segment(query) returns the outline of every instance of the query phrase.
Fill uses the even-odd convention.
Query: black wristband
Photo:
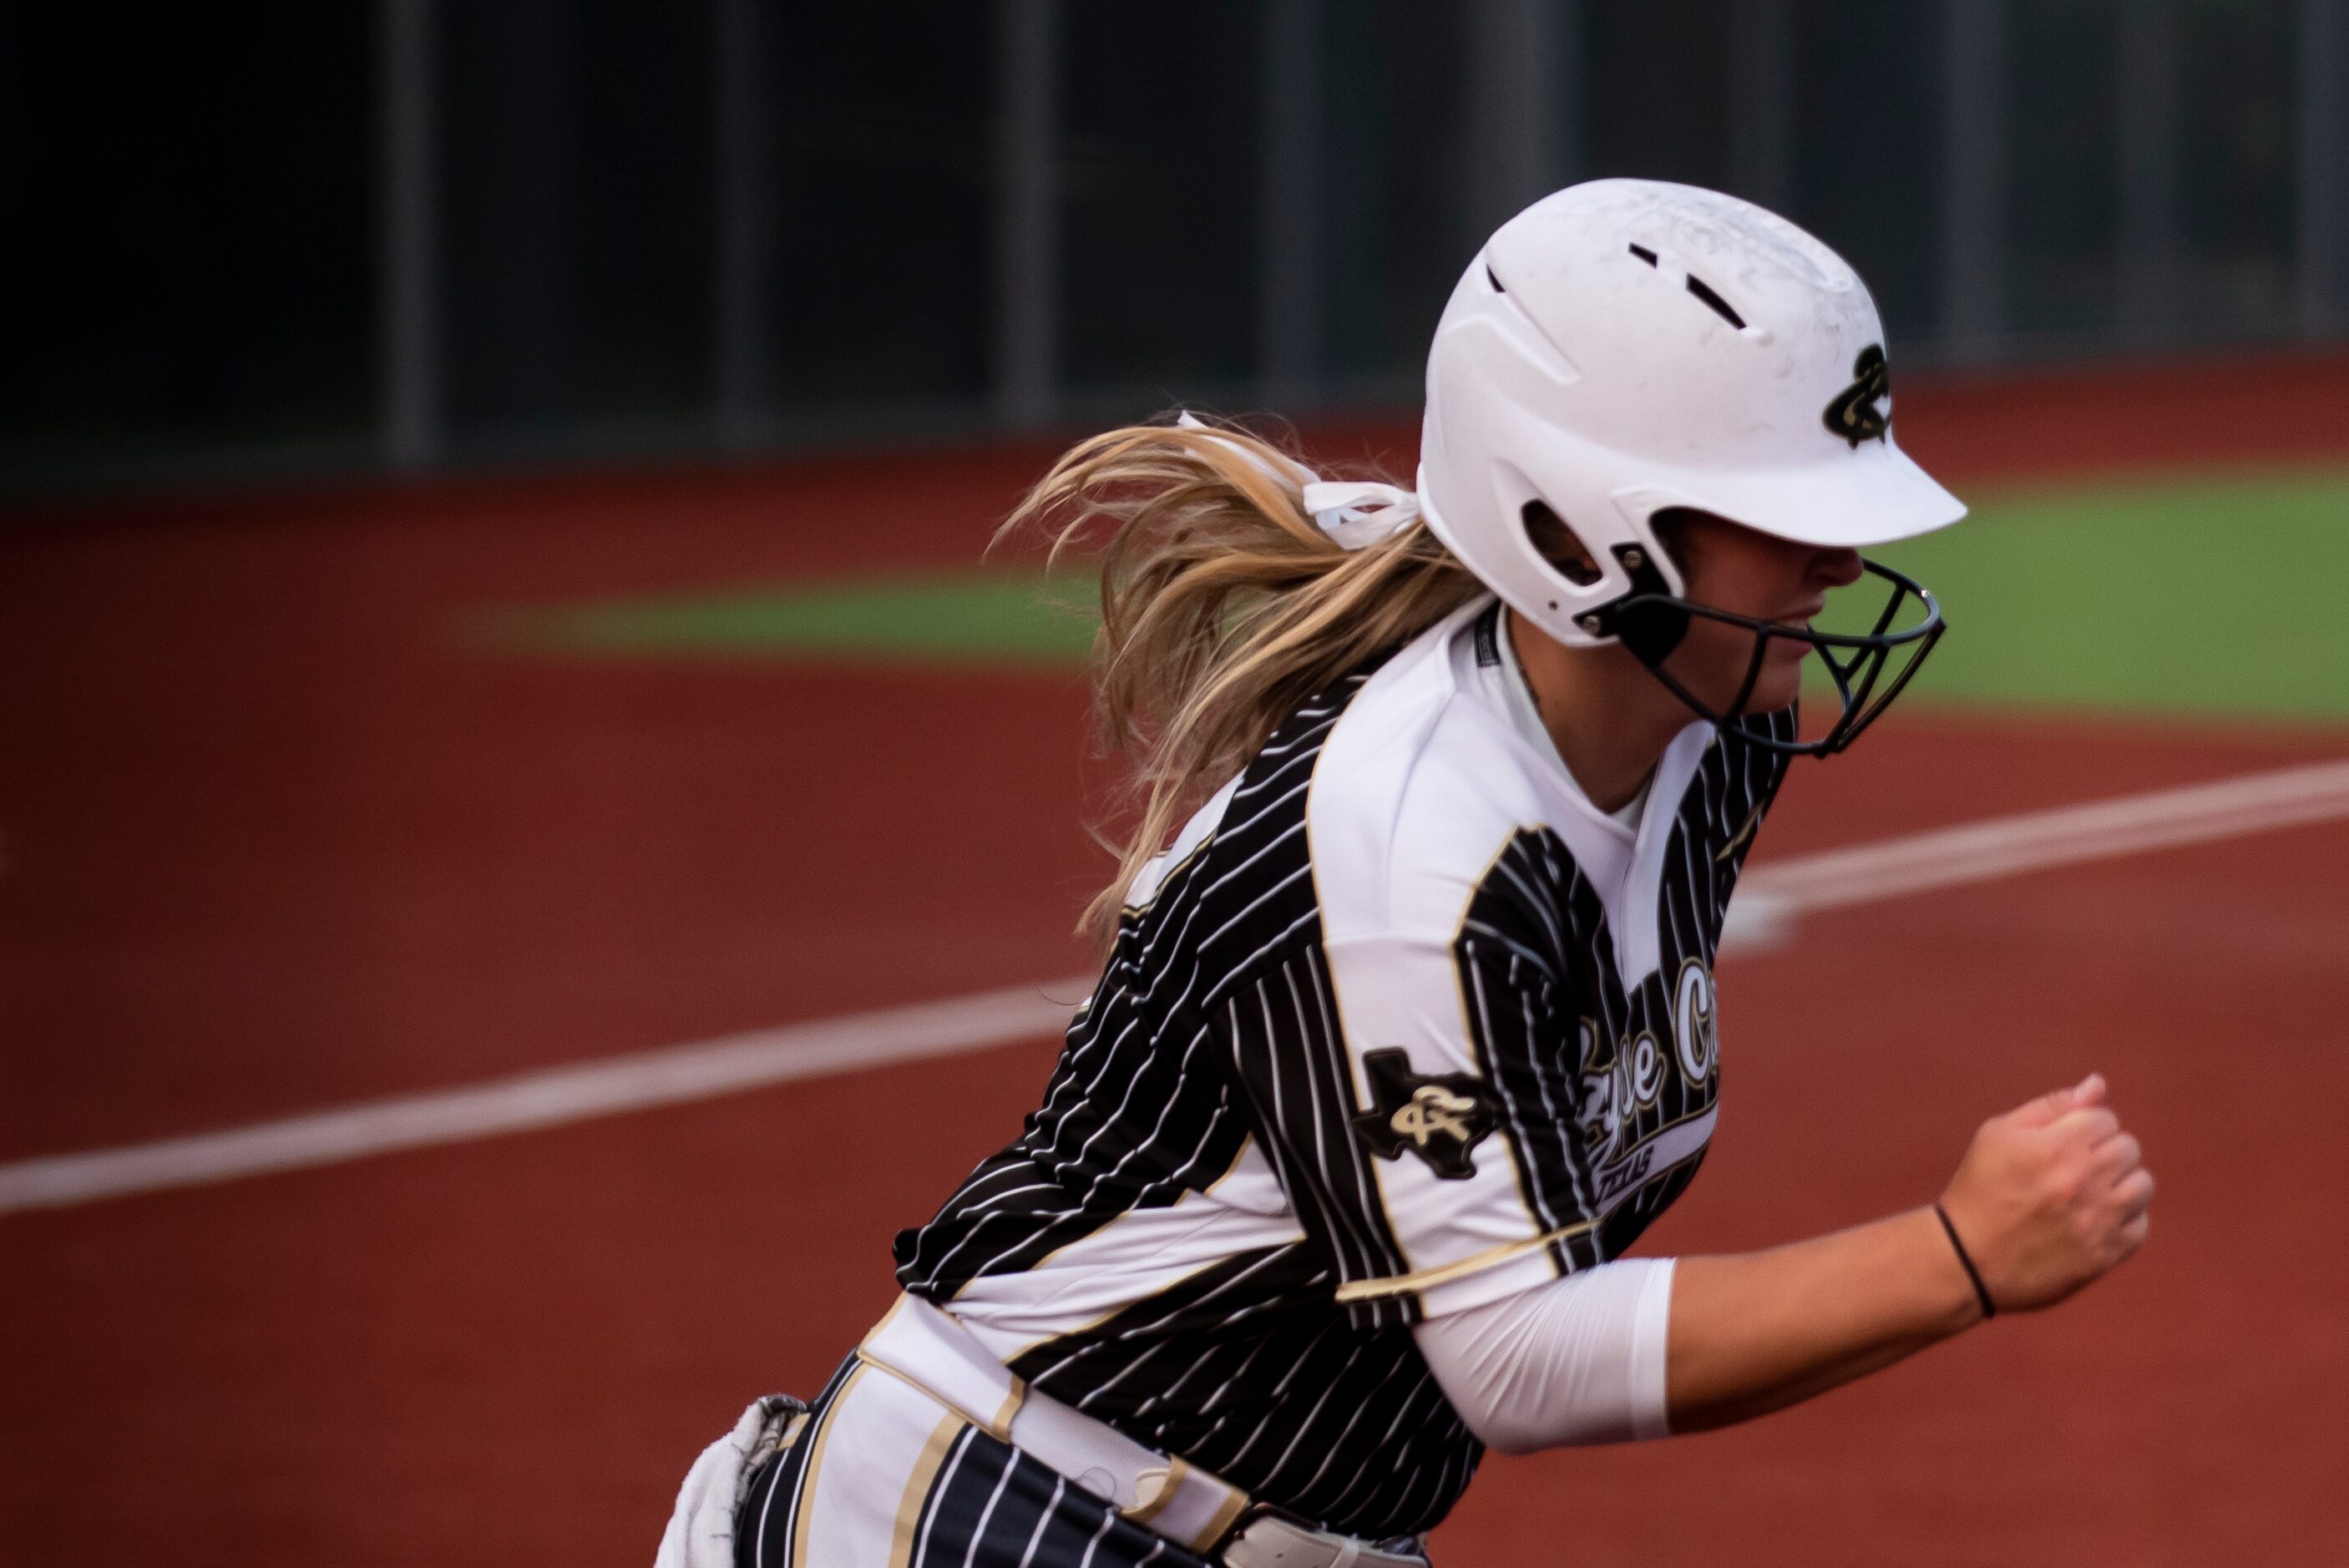
[[[1937,1201],[1932,1208],[1972,1286],[1985,1320],[1994,1317],[1997,1310],[1994,1302],[1950,1217]]]

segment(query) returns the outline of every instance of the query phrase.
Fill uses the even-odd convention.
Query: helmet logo
[[[1831,433],[1847,440],[1852,449],[1867,439],[1885,440],[1889,428],[1889,416],[1877,405],[1889,395],[1889,366],[1883,348],[1872,344],[1859,352],[1854,366],[1855,380],[1826,406],[1823,421]]]

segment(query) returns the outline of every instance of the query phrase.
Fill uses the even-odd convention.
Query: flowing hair
[[[1402,645],[1484,590],[1418,519],[1360,551],[1342,550],[1302,508],[1301,484],[1309,474],[1281,447],[1238,428],[1136,425],[1108,431],[1069,450],[1006,521],[997,539],[1032,528],[1050,539],[1053,562],[1071,549],[1100,549],[1102,615],[1091,658],[1095,719],[1103,748],[1130,764],[1131,834],[1102,839],[1119,860],[1114,878],[1090,903],[1080,927],[1108,946],[1134,878],[1189,813],[1240,771],[1298,704],[1377,655]]]

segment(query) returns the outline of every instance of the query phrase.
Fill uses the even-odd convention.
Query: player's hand
[[[2154,1182],[2137,1143],[2106,1104],[2106,1083],[2094,1073],[2074,1088],[2054,1091],[1982,1125],[1941,1201],[2000,1311],[2040,1309],[2062,1301],[2126,1260],[2146,1239]]]

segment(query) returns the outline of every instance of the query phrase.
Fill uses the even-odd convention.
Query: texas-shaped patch
[[[1412,1072],[1407,1053],[1398,1047],[1366,1052],[1363,1064],[1374,1108],[1351,1119],[1356,1132],[1380,1158],[1397,1161],[1407,1149],[1420,1156],[1440,1180],[1464,1180],[1475,1173],[1470,1152],[1495,1126],[1496,1106],[1491,1087],[1482,1078],[1467,1074],[1423,1075]]]

